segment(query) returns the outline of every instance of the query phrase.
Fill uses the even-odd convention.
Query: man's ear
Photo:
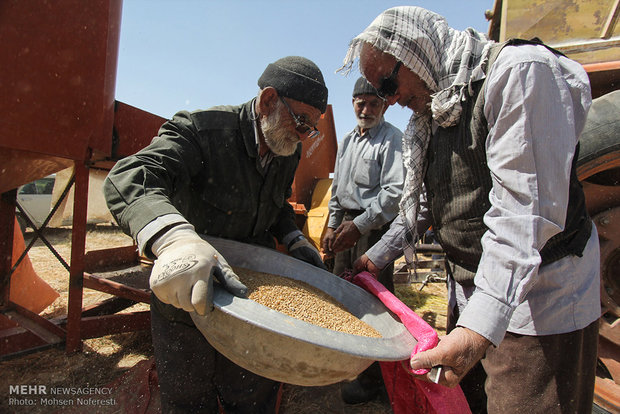
[[[258,102],[258,109],[259,115],[263,115],[266,116],[270,115],[275,108],[277,103],[278,97],[278,93],[275,88],[271,87],[266,87],[260,91]]]

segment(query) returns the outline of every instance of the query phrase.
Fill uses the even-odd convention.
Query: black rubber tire
[[[590,109],[580,140],[580,151],[578,163],[580,165],[591,162],[596,159],[605,155],[617,152],[620,157],[620,89],[602,96],[594,100]]]
[[[596,160],[604,157],[608,160],[615,160],[620,159],[620,89],[602,96],[594,100],[590,109],[583,132],[580,138],[580,150],[578,162],[579,167],[591,163],[596,164]],[[601,184],[608,184],[615,185],[615,178],[610,180],[600,173],[589,177],[583,177],[587,180],[598,181],[599,177],[602,180]],[[592,410],[592,414],[610,414],[610,412],[594,403]],[[608,164],[612,170],[619,164],[613,161]]]

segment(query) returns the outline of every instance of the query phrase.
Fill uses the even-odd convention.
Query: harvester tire
[[[578,162],[581,171],[579,175],[582,180],[591,176],[601,171],[620,166],[620,89],[602,96],[594,100],[590,109],[584,129],[580,138],[580,152]]]
[[[601,243],[601,299],[605,312],[600,321],[601,325],[599,340],[598,365],[593,409],[592,413],[600,414],[620,411],[620,386],[617,382],[619,373],[610,371],[611,367],[615,367],[620,359],[620,345],[611,339],[617,334],[610,335],[611,330],[615,331],[620,328],[620,303],[617,290],[620,285],[618,266],[620,259],[620,242],[616,235],[620,214],[620,89],[593,100],[583,132],[580,138],[580,150],[578,162],[578,175],[583,184],[589,212],[597,226]]]

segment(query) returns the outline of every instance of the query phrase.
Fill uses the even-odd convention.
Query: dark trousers
[[[598,340],[598,320],[583,329],[563,334],[539,336],[521,335],[507,332],[505,337],[498,347],[491,346],[482,360],[461,381],[461,387],[474,414],[479,413],[588,413],[592,411]],[[448,330],[453,329],[458,318],[449,317]]]
[[[203,413],[214,414],[218,413],[218,400],[226,414],[239,413],[276,413],[280,383],[258,376],[236,365],[214,349],[195,326],[187,321],[171,320],[165,311],[169,305],[164,305],[152,294],[151,317],[152,338],[162,405],[162,413]]]

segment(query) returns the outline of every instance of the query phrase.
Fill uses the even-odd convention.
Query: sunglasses
[[[280,96],[279,97],[280,99],[286,107],[296,124],[295,130],[302,134],[307,134],[308,138],[314,138],[319,137],[320,133],[317,128],[309,125],[305,122],[305,117],[296,115],[292,110],[285,100]]]
[[[399,70],[402,65],[402,61],[398,61],[396,64],[389,77],[382,78],[380,82],[380,86],[377,90],[379,96],[385,99],[386,98],[395,94],[399,86],[396,80]]]

